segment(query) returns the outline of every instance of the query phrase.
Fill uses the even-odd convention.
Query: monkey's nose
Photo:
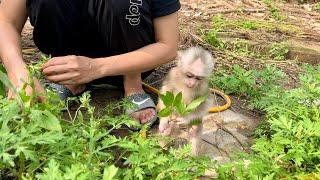
[[[187,86],[189,88],[193,88],[194,86],[194,84],[190,83],[188,83]]]

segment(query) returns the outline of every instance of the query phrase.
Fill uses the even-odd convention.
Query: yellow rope
[[[227,103],[222,106],[217,106],[209,108],[209,113],[214,113],[223,111],[228,109],[229,108],[230,108],[232,102],[230,97],[222,92],[216,89],[210,89],[210,92],[213,93],[214,93],[222,97],[226,102]],[[157,89],[143,82],[142,84],[146,89],[147,92],[156,94],[157,95],[161,94],[159,93],[161,92]]]

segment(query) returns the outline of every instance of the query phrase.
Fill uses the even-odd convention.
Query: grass
[[[276,31],[280,31],[281,33],[294,35],[301,34],[302,32],[300,28],[296,26],[283,22],[276,22],[263,20],[249,19],[242,18],[238,19],[233,19],[227,18],[220,14],[221,15],[217,15],[212,18],[212,28],[217,31],[234,30],[252,31],[257,30]]]

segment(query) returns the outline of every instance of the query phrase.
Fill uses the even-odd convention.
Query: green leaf
[[[175,96],[173,105],[176,107],[179,107],[181,105],[182,101],[182,92],[180,92]]]
[[[7,75],[2,71],[0,69],[0,80],[2,83],[3,88],[4,86],[9,88],[11,90],[16,93],[16,90],[13,86]]]
[[[48,166],[44,168],[44,172],[40,174],[37,174],[36,177],[37,179],[42,180],[48,180],[48,179],[52,180],[56,180],[63,179],[62,177],[62,173],[60,169],[60,165],[53,159],[51,159],[48,164]]]
[[[196,120],[192,120],[190,123],[190,125],[197,125],[201,124],[202,120],[200,119],[194,119]]]
[[[117,173],[118,172],[118,168],[113,165],[107,167],[105,167],[103,175],[103,180],[113,180],[113,179]]]
[[[186,104],[182,103],[180,103],[179,106],[176,107],[177,111],[180,116],[183,116],[185,114],[186,110]]]
[[[168,91],[167,90],[166,94],[162,94],[161,93],[160,98],[163,102],[166,107],[170,106],[172,105],[174,100],[174,96],[173,93],[172,93]]]
[[[171,107],[167,107],[163,109],[158,113],[159,118],[160,117],[166,117],[170,116],[171,113],[172,115],[173,111]]]
[[[30,118],[34,121],[41,127],[45,129],[53,131],[57,131],[61,132],[61,126],[59,120],[50,112],[46,110],[44,111],[36,110],[32,110],[30,116]]]
[[[186,111],[189,112],[193,111],[194,110],[199,106],[206,100],[207,96],[202,96],[193,101],[187,106]]]
[[[2,97],[6,96],[6,91],[4,83],[0,83],[0,96],[4,96]],[[4,65],[0,65],[0,71],[4,73],[6,73],[6,71],[4,67],[2,66]]]

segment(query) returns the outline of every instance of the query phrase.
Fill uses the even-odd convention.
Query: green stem
[[[19,158],[19,167],[18,178],[21,179],[22,179],[22,176],[25,171],[25,157],[23,153],[20,153]]]

